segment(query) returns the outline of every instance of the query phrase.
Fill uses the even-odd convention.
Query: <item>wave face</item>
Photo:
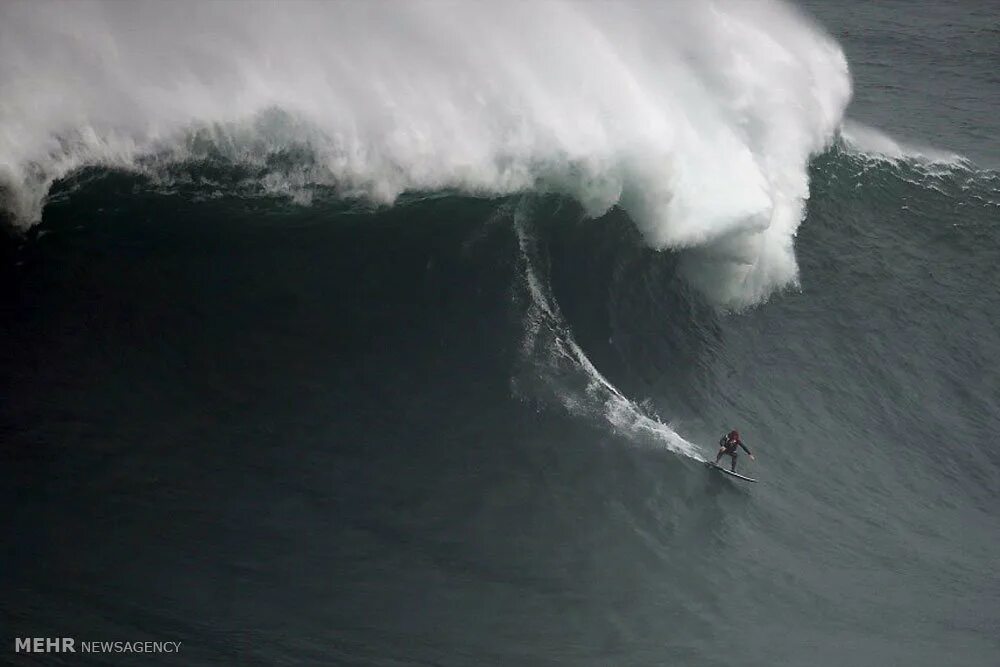
[[[170,165],[212,159],[253,167],[266,187],[308,201],[313,185],[335,186],[341,193],[390,204],[403,192],[449,189],[490,196],[541,189],[572,195],[595,217],[618,204],[626,209],[651,248],[693,248],[685,270],[696,285],[722,305],[749,305],[797,278],[792,242],[808,194],[807,159],[831,141],[851,92],[846,62],[837,44],[787,7],[778,3],[736,1],[705,3],[401,3],[390,8],[378,3],[256,4],[249,8],[230,3],[8,3],[0,17],[0,126],[0,178],[7,210],[21,226],[38,221],[51,182],[89,164],[137,170],[162,178],[177,178]]]
[[[83,639],[181,641],[184,662],[211,664],[885,665],[977,667],[995,662],[1000,612],[995,546],[1000,543],[1000,395],[1000,292],[996,288],[1000,171],[927,144],[948,135],[899,104],[900,127],[839,120],[850,87],[838,47],[790,10],[774,3],[515,3],[503,9],[475,4],[0,4],[0,160],[11,233],[0,234],[0,498],[4,519],[0,613],[16,638],[62,633]],[[998,118],[981,82],[996,73],[968,43],[995,54],[995,37],[965,5],[909,4],[907,13],[860,0],[847,14],[859,100],[880,99],[897,53],[913,76],[944,61],[961,104],[938,112],[953,135],[995,157]],[[704,469],[721,432],[737,427],[758,458],[738,465],[761,482],[750,486]],[[964,47],[934,51],[944,15]],[[956,111],[970,107],[994,125],[958,122]],[[933,95],[943,79],[924,76]]]
[[[195,658],[222,663],[237,649],[261,662],[466,663],[662,664],[776,664],[981,665],[995,656],[996,595],[993,587],[1000,466],[996,448],[1000,302],[994,278],[1000,179],[996,173],[867,153],[839,144],[812,162],[808,221],[797,240],[803,286],[737,316],[714,307],[683,279],[683,253],[652,251],[622,209],[593,218],[571,197],[530,194],[491,199],[444,193],[409,195],[387,209],[318,195],[311,206],[218,187],[246,176],[204,165],[170,188],[145,176],[93,168],[55,185],[44,217],[1,264],[5,320],[0,332],[0,415],[6,456],[0,488],[12,496],[11,541],[0,562],[19,594],[0,601],[18,636],[36,636],[73,610],[73,633],[113,637],[125,618],[137,632],[175,636]],[[736,425],[758,457],[739,466],[762,481],[749,489],[701,467],[720,432]]]

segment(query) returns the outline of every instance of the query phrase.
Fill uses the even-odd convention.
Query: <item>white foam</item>
[[[294,171],[287,190],[318,182],[388,203],[405,190],[455,189],[494,194],[546,188],[575,196],[595,215],[619,203],[626,208],[652,248],[699,248],[684,262],[690,279],[718,302],[739,307],[797,279],[792,243],[808,195],[807,158],[831,141],[851,92],[846,62],[837,44],[788,7],[768,0],[717,0],[713,2],[629,2],[187,3],[72,2],[4,3],[0,6],[0,181],[8,210],[22,225],[38,221],[48,186],[81,165],[98,164],[156,172],[158,165],[204,156],[206,143],[226,159],[263,165],[273,153],[305,145],[315,159]]]

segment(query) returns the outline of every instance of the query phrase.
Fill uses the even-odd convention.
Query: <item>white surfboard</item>
[[[718,465],[711,461],[707,461],[706,465],[730,476],[750,482],[756,483],[758,481],[756,479],[750,478],[737,473],[733,472]]]

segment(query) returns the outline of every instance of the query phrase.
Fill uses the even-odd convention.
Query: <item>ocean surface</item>
[[[1000,665],[1000,7],[984,2],[810,2],[803,6],[734,1],[712,3],[6,3],[0,6],[0,476],[0,663],[448,665],[977,666]],[[16,654],[16,637],[183,642],[179,654]],[[752,485],[705,468],[722,434],[735,427],[757,458],[738,458]]]

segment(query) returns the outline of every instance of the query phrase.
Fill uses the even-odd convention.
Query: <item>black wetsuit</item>
[[[752,456],[752,452],[744,445],[740,439],[730,440],[727,436],[723,436],[720,442],[720,446],[725,451],[720,451],[716,459],[716,465],[724,454],[732,457],[731,470],[735,473],[738,453],[738,447],[743,449],[747,454]]]

